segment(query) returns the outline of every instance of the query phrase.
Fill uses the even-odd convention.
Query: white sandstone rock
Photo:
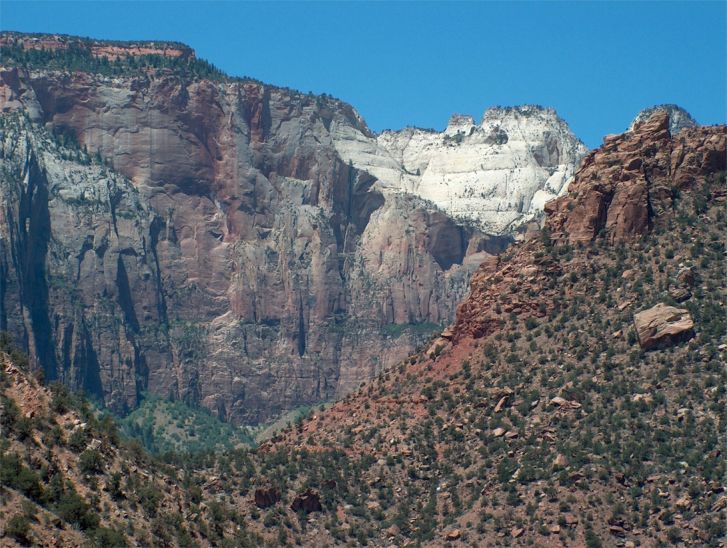
[[[443,132],[413,128],[384,132],[377,136],[368,136],[344,121],[332,124],[331,133],[336,149],[345,160],[377,177],[380,185],[394,191],[411,193],[430,201],[452,216],[473,222],[489,233],[510,232],[542,211],[544,203],[564,192],[587,148],[558,116],[554,110],[535,106],[508,108],[497,107],[486,110],[482,121],[477,125],[471,116],[454,115]]]

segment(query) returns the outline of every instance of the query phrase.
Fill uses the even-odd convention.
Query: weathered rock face
[[[276,488],[272,487],[268,487],[264,488],[259,488],[254,491],[254,499],[255,503],[258,508],[268,508],[280,501],[281,497],[280,491]]]
[[[63,158],[58,146],[47,138],[42,144],[37,136],[22,129],[24,123],[17,118],[4,117],[0,145],[3,171],[0,189],[0,329],[10,331],[26,344],[32,357],[43,366],[47,380],[62,379],[100,397],[106,395],[121,402],[135,399],[139,381],[146,373],[146,360],[159,360],[162,367],[168,367],[168,353],[163,342],[150,333],[148,352],[141,354],[138,340],[143,326],[163,324],[164,296],[161,290],[155,239],[159,228],[153,228],[154,218],[138,191],[122,177],[111,173],[101,166],[85,165]]]
[[[303,512],[305,513],[318,512],[322,511],[322,506],[319,492],[313,489],[309,489],[297,496],[293,501],[290,508],[295,512]]]
[[[477,125],[472,117],[455,115],[444,132],[409,128],[399,131],[386,131],[375,137],[362,132],[350,124],[333,124],[331,130],[335,147],[345,160],[377,177],[390,190],[409,192],[431,201],[452,216],[472,220],[489,233],[503,233],[515,229],[542,211],[545,202],[564,192],[587,148],[575,136],[564,121],[553,110],[535,106],[523,106],[511,108],[491,108],[486,111],[481,122]]]
[[[686,110],[674,104],[664,104],[662,105],[657,105],[642,110],[634,119],[629,127],[628,131],[633,131],[637,125],[644,123],[656,113],[666,113],[669,117],[669,131],[672,136],[676,136],[682,129],[697,127],[698,125],[696,121]]]
[[[469,337],[482,337],[503,328],[508,314],[532,318],[545,317],[558,296],[557,279],[564,274],[551,243],[585,242],[594,240],[603,229],[611,241],[632,239],[641,236],[654,226],[665,226],[674,219],[672,201],[680,188],[688,195],[693,184],[716,176],[727,169],[727,126],[701,127],[682,130],[676,138],[670,136],[668,113],[660,111],[627,134],[607,137],[603,146],[587,156],[565,195],[546,204],[545,230],[535,239],[535,234],[515,246],[510,260],[494,257],[484,261],[472,277],[470,296],[458,307],[456,323],[450,337],[454,343]],[[641,327],[640,341],[645,349],[689,336],[692,319],[673,315],[684,311],[665,306],[638,318],[637,330]],[[682,285],[694,284],[694,271],[685,268],[676,276]],[[583,260],[573,272],[587,272],[592,265]],[[723,190],[717,188],[712,199],[721,200]],[[631,279],[635,272],[628,270],[623,272],[623,279]],[[630,300],[619,304],[620,311],[632,304]],[[682,299],[689,299],[690,293],[676,295]]]
[[[694,183],[698,178],[724,170],[727,163],[727,129],[723,126],[683,129],[676,137],[670,134],[670,114],[666,111],[658,110],[647,121],[635,124],[632,130],[621,135],[605,137],[603,146],[585,158],[567,194],[545,205],[549,217],[546,224],[555,239],[573,242],[592,241],[600,231],[605,230],[612,241],[638,237],[661,219],[664,212],[671,210],[676,193],[681,189]]]
[[[309,96],[248,81],[209,81],[162,69],[112,77],[92,73],[6,68],[0,70],[0,109],[3,113],[0,243],[0,295],[2,326],[27,345],[34,360],[49,376],[83,388],[116,409],[132,408],[145,391],[201,404],[233,422],[255,423],[295,407],[340,396],[385,367],[403,359],[439,325],[449,322],[479,260],[507,245],[508,238],[491,238],[460,224],[428,202],[377,188],[376,179],[341,160],[328,128],[349,124],[364,134],[369,132],[350,106],[329,98]],[[90,154],[60,146],[43,128],[71,137]],[[91,161],[91,156],[103,158],[110,168]]]
[[[680,309],[660,303],[653,307],[638,313],[634,315],[634,324],[640,346],[646,350],[668,346],[680,341],[687,340],[692,337],[694,324],[689,312],[685,309]]]
[[[85,39],[66,35],[28,34],[13,32],[3,32],[0,36],[0,46],[12,46],[27,50],[42,50],[49,51],[68,50],[72,48],[89,50],[94,56],[105,57],[110,61],[131,56],[159,55],[172,58],[182,58],[189,59],[195,56],[194,50],[184,44],[169,42],[113,42],[101,40]]]

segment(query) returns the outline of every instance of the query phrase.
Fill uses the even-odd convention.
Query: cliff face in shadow
[[[2,325],[22,340],[46,375],[85,389],[119,410],[135,406],[144,390],[204,405],[230,421],[253,423],[302,404],[310,404],[342,395],[380,370],[406,357],[436,326],[451,322],[457,302],[466,294],[469,274],[484,256],[502,249],[508,238],[492,238],[459,224],[426,201],[381,189],[374,177],[341,160],[327,131],[333,121],[369,132],[352,107],[333,99],[302,94],[249,81],[212,80],[194,77],[179,70],[151,69],[111,76],[90,72],[8,67],[0,70],[0,109],[3,113],[0,248]]]

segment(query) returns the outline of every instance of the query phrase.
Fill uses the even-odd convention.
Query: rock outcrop
[[[60,379],[120,411],[134,407],[146,391],[204,406],[228,421],[255,424],[291,409],[341,396],[384,368],[405,358],[434,331],[453,319],[456,304],[467,292],[469,276],[484,257],[502,250],[511,240],[482,234],[414,195],[384,192],[373,177],[340,158],[329,128],[349,124],[363,134],[371,134],[351,106],[331,98],[307,95],[251,81],[198,77],[195,64],[166,64],[161,53],[143,53],[144,70],[115,62],[109,75],[93,63],[99,53],[88,53],[80,71],[36,67],[29,56],[25,67],[13,66],[10,49],[0,70],[0,110],[3,114],[0,237],[0,328],[10,331],[51,379]],[[131,48],[131,56],[146,44],[109,44],[119,53]],[[48,57],[53,67],[64,61],[61,36],[58,57]]]
[[[545,209],[549,215],[546,226],[556,241],[585,242],[593,240],[601,231],[605,231],[612,242],[638,237],[660,221],[664,212],[670,211],[680,189],[692,185],[699,177],[725,169],[727,161],[727,129],[723,126],[684,129],[675,136],[670,133],[670,113],[658,109],[653,116],[642,122],[636,123],[631,131],[620,135],[607,136],[602,147],[588,154],[575,176],[567,194],[546,204]]]
[[[112,61],[129,57],[137,57],[153,55],[189,60],[195,58],[195,53],[193,49],[181,43],[157,41],[133,41],[127,42],[87,39],[64,35],[28,34],[13,32],[3,32],[0,36],[0,46],[15,47],[24,50],[67,51],[71,50],[88,52],[94,56]]]
[[[559,262],[552,254],[554,244],[568,244],[594,241],[602,232],[609,242],[633,240],[641,237],[654,227],[667,227],[674,219],[673,211],[680,191],[689,192],[706,178],[713,178],[727,169],[727,126],[698,127],[684,130],[675,138],[669,132],[669,116],[667,112],[657,111],[653,116],[626,134],[606,137],[603,147],[590,153],[584,160],[566,194],[546,204],[545,228],[536,241],[530,240],[516,245],[509,261],[496,257],[484,261],[472,278],[470,295],[458,308],[452,339],[455,343],[469,337],[480,338],[501,329],[509,315],[536,318],[543,318],[550,312],[559,293],[555,280],[564,275]],[[683,285],[694,279],[694,272],[687,270],[676,275]],[[583,262],[578,271],[569,273],[575,276],[590,269],[589,262]],[[631,305],[630,300],[619,305],[620,311]],[[624,271],[623,279],[631,278],[634,272]],[[647,335],[645,348],[655,344]],[[672,333],[669,328],[665,334],[669,339]]]
[[[645,350],[660,348],[691,338],[693,334],[694,323],[688,311],[660,303],[653,307],[635,314],[634,319],[634,325],[640,346]]]
[[[629,127],[628,131],[633,131],[637,125],[641,124],[657,113],[663,113],[669,115],[669,131],[672,136],[676,136],[681,130],[698,126],[696,120],[684,109],[674,104],[662,104],[644,109],[636,116]]]
[[[276,503],[280,501],[281,497],[280,491],[276,488],[272,487],[268,487],[264,488],[257,488],[254,492],[254,501],[256,506],[261,509],[268,508],[275,505]]]
[[[335,147],[345,160],[377,177],[389,191],[409,192],[431,201],[451,215],[473,221],[489,233],[502,233],[514,230],[542,212],[545,202],[564,192],[587,148],[575,136],[564,121],[551,109],[529,105],[513,108],[489,108],[478,125],[471,116],[454,115],[443,132],[413,128],[396,131],[386,131],[377,136],[368,135],[350,124],[333,124],[331,130]]]
[[[322,506],[319,492],[314,489],[307,489],[305,492],[295,497],[291,505],[291,509],[295,512],[309,513],[322,511]]]

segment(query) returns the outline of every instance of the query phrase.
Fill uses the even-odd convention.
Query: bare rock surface
[[[546,225],[554,239],[572,242],[591,242],[601,231],[605,231],[611,241],[633,239],[648,231],[672,207],[679,190],[692,185],[705,173],[713,173],[724,168],[727,158],[727,131],[724,126],[705,127],[684,129],[674,136],[670,133],[670,113],[658,109],[651,117],[635,124],[632,130],[621,135],[606,136],[602,147],[589,153],[583,161],[567,194],[546,204],[545,209],[549,215]]]
[[[667,346],[676,342],[690,338],[693,334],[694,323],[687,309],[681,309],[660,303],[655,306],[634,315],[634,323],[640,346],[646,350]]]
[[[309,513],[322,511],[322,506],[319,492],[314,489],[307,489],[305,492],[295,497],[291,505],[291,509],[295,512],[300,512]]]
[[[377,177],[381,186],[391,192],[408,192],[431,201],[450,215],[475,222],[487,232],[502,233],[514,230],[542,212],[545,202],[563,193],[587,149],[554,110],[532,105],[515,107],[496,107],[486,110],[481,121],[477,124],[471,116],[453,115],[443,132],[409,127],[399,131],[385,131],[377,136],[369,135],[350,124],[334,123],[331,130],[334,145],[345,160]]]
[[[329,97],[308,95],[247,80],[210,80],[167,69],[144,70],[112,76],[89,72],[0,67],[1,155],[0,212],[0,329],[10,331],[50,380],[61,379],[120,411],[133,408],[145,392],[202,405],[227,421],[255,424],[294,408],[340,397],[383,369],[407,357],[434,332],[453,321],[456,305],[468,291],[469,277],[483,259],[505,248],[510,238],[486,235],[415,195],[386,192],[373,176],[340,158],[330,128],[348,125],[365,135],[371,134],[352,107]],[[93,55],[145,55],[194,56],[175,44],[119,44]],[[47,44],[28,40],[28,47],[66,48],[66,37]],[[113,46],[92,40],[91,49]]]
[[[686,110],[674,104],[664,104],[653,106],[642,110],[634,119],[629,127],[628,131],[633,131],[637,125],[643,123],[656,113],[666,113],[669,117],[669,131],[674,136],[684,129],[697,127],[698,123]]]

